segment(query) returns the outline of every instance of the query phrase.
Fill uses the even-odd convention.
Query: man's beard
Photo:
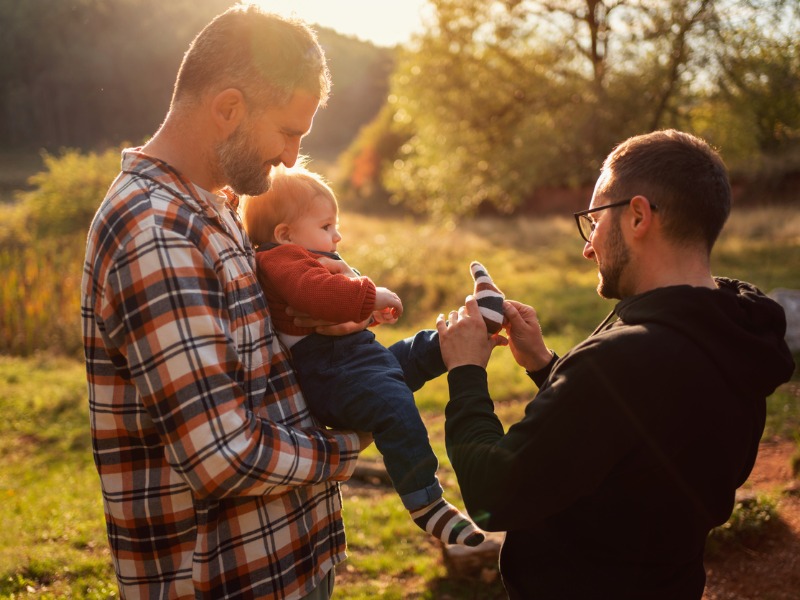
[[[230,187],[236,194],[256,196],[265,192],[270,188],[269,170],[265,168],[264,163],[241,124],[227,139],[215,145],[215,151],[219,170],[224,183]]]
[[[605,259],[602,266],[598,264],[600,279],[597,289],[598,294],[602,297],[608,299],[621,299],[620,281],[623,271],[630,261],[630,254],[623,237],[618,219],[613,224],[609,232],[605,250]]]

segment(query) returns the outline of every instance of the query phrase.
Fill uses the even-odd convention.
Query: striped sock
[[[443,498],[440,499],[418,510],[410,511],[411,517],[420,528],[447,544],[460,544],[468,546],[476,546],[484,540],[484,535],[471,520]]]
[[[488,330],[489,334],[496,334],[501,330],[504,321],[503,304],[505,296],[496,286],[484,266],[477,261],[473,261],[470,266],[471,273],[475,283],[474,290],[474,294]]]

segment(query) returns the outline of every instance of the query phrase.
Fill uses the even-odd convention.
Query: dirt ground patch
[[[769,494],[778,499],[777,510],[778,520],[768,526],[763,536],[728,546],[706,558],[707,582],[703,600],[800,600],[800,484],[791,471],[791,458],[797,445],[789,439],[762,442],[754,469],[744,488],[757,493]]]

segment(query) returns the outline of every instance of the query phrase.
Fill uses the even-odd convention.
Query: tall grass
[[[348,262],[383,286],[393,289],[403,298],[405,313],[397,328],[402,334],[421,327],[432,327],[437,315],[461,305],[473,286],[467,266],[473,258],[484,263],[507,296],[535,306],[549,343],[561,352],[588,334],[610,309],[612,305],[596,296],[596,268],[581,256],[582,245],[570,217],[484,219],[453,226],[396,217],[385,218],[346,214],[341,217],[344,239],[339,249]],[[29,355],[40,349],[70,355],[80,355],[79,291],[85,232],[39,240],[21,237],[15,229],[24,226],[15,206],[0,206],[0,346],[0,354]],[[772,207],[735,211],[714,252],[713,272],[750,281],[766,291],[779,287],[800,289],[800,212],[796,207]],[[395,335],[384,327],[385,336]]]
[[[0,235],[0,404],[5,409],[0,427],[0,598],[113,598],[116,591],[104,530],[99,484],[91,459],[83,366],[80,361],[56,358],[59,353],[75,355],[81,347],[78,303],[84,234],[80,232],[59,239],[26,241],[18,236]],[[379,327],[377,333],[386,344],[423,328],[433,326],[437,315],[459,306],[473,288],[467,265],[474,259],[482,261],[507,295],[537,307],[548,344],[561,353],[588,334],[612,306],[597,296],[595,266],[580,256],[582,244],[568,217],[486,219],[454,226],[400,218],[375,218],[344,214],[342,254],[354,266],[402,296],[406,312],[398,325]],[[350,557],[337,574],[336,600],[383,598],[504,598],[498,580],[460,582],[449,578],[438,547],[411,522],[393,491],[352,481],[343,487]],[[735,212],[719,243],[713,264],[715,273],[749,280],[767,291],[777,287],[800,288],[800,211],[790,207]],[[499,416],[506,425],[517,420],[534,391],[505,348],[496,349],[488,372]],[[425,386],[416,397],[441,464],[439,474],[449,500],[460,506],[458,487],[443,445],[443,412],[447,399],[446,379],[440,378]],[[789,436],[800,428],[797,380],[770,397],[767,435]]]
[[[0,249],[0,271],[3,275],[0,285],[0,353],[16,355],[29,355],[38,350],[44,350],[72,356],[80,356],[82,349],[80,334],[80,301],[79,292],[84,238],[70,236],[57,241],[48,240],[31,245]]]

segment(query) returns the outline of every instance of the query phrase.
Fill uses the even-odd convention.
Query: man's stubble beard
[[[219,172],[223,182],[239,195],[249,195],[254,196],[266,192],[270,186],[269,172],[256,149],[256,144],[252,144],[250,138],[245,132],[245,128],[241,124],[228,138],[215,146],[215,153]]]
[[[620,288],[620,283],[623,272],[630,262],[630,253],[623,238],[619,220],[615,220],[609,232],[605,250],[606,259],[603,261],[603,265],[598,264],[600,279],[597,289],[598,294],[602,297],[608,299],[622,299],[622,294]]]

